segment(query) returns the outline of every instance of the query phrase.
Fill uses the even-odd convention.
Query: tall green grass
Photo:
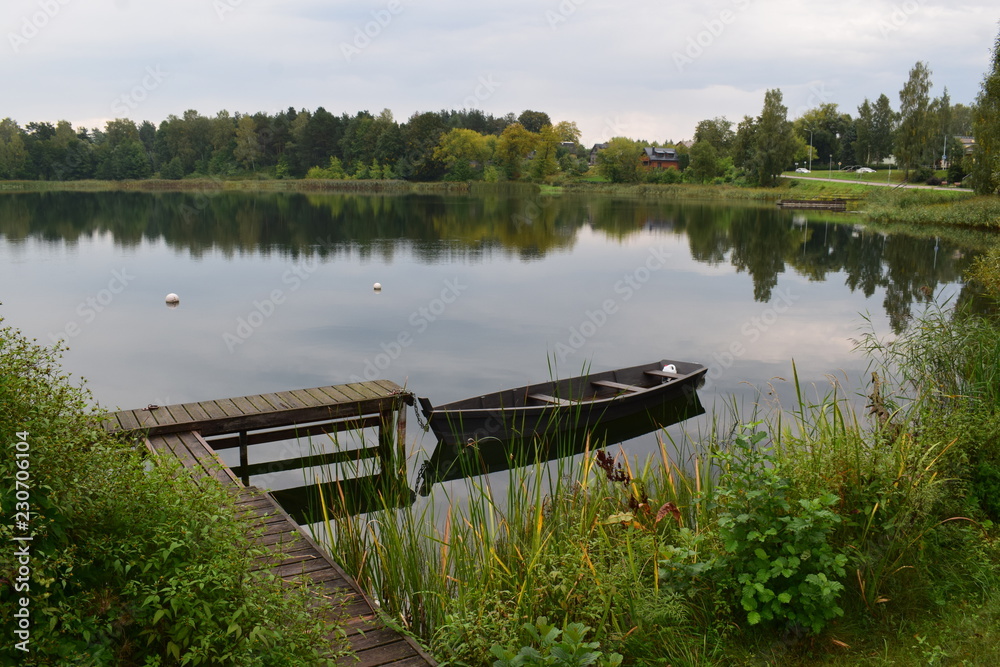
[[[707,433],[674,442],[661,433],[659,454],[641,462],[595,441],[577,458],[513,468],[508,478],[470,474],[468,481],[435,488],[442,501],[396,509],[387,500],[383,510],[357,517],[330,512],[325,529],[334,556],[377,598],[384,613],[421,638],[439,658],[454,664],[489,664],[496,644],[511,652],[533,640],[522,628],[542,615],[561,628],[577,622],[590,627],[602,650],[622,653],[626,664],[756,664],[762,661],[807,664],[814,652],[836,651],[850,665],[878,650],[905,662],[926,661],[935,644],[914,641],[904,628],[928,628],[928,615],[940,618],[971,605],[997,605],[1000,555],[993,526],[1000,503],[989,504],[1000,484],[1000,419],[996,416],[1000,349],[997,324],[942,308],[928,310],[905,334],[891,341],[862,335],[858,353],[870,355],[879,386],[846,387],[836,380],[816,398],[809,398],[792,364],[797,403],[768,409],[729,406]]]

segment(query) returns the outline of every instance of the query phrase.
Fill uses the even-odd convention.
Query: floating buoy
[[[165,298],[166,304],[178,304],[180,300],[178,295],[174,293],[169,293]]]
[[[373,287],[375,291],[381,291],[382,287],[381,283],[376,282]]]

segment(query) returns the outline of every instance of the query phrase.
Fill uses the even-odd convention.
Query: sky
[[[547,112],[554,121],[576,121],[585,146],[617,136],[660,141],[691,139],[698,120],[723,116],[734,122],[760,113],[766,89],[780,88],[791,120],[819,104],[832,103],[853,116],[864,99],[886,94],[897,109],[898,94],[915,62],[922,59],[932,69],[933,97],[947,87],[953,103],[973,103],[989,63],[1000,17],[997,0],[712,0],[695,2],[683,0],[351,0],[5,0],[0,6],[0,115],[20,122],[69,120],[75,126],[102,127],[108,119],[124,117],[156,123],[192,108],[210,117],[222,110],[244,113],[323,107],[334,114],[390,109],[401,123],[416,112],[474,107],[497,116],[529,109]]]

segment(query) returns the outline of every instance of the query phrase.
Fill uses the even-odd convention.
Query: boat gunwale
[[[652,362],[631,367],[602,371],[597,373],[520,386],[431,407],[430,413],[424,409],[425,417],[443,419],[451,415],[464,415],[493,414],[497,412],[544,412],[550,410],[571,411],[575,409],[589,409],[589,406],[597,406],[624,400],[632,402],[647,396],[651,393],[660,393],[689,383],[694,379],[707,373],[708,368],[695,362],[682,362],[666,360],[656,363]],[[642,391],[615,394],[607,397],[588,399],[572,399],[572,404],[511,405],[509,406],[497,405],[479,408],[450,407],[460,403],[504,394],[510,392],[541,393],[543,387],[551,387],[559,383],[586,380],[620,372],[648,370],[661,363],[683,363],[697,366],[695,370],[682,374],[668,382],[642,388]]]

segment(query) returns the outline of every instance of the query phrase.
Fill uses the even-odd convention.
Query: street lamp
[[[829,175],[831,179],[832,177],[832,154],[830,154],[829,161]]]

